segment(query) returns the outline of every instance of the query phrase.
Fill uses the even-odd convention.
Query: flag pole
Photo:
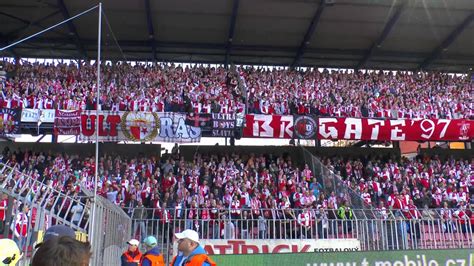
[[[92,209],[92,214],[90,228],[90,240],[94,251],[98,252],[98,243],[96,235],[100,233],[96,229],[97,199],[98,181],[99,143],[99,120],[100,86],[100,77],[101,55],[101,31],[102,9],[102,3],[99,3],[98,30],[98,39],[97,46],[98,44],[97,53],[97,62],[96,60],[97,68],[97,74],[96,97],[96,112],[95,141],[95,166],[94,187],[94,191]]]

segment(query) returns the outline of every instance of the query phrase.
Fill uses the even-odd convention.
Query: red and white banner
[[[360,251],[360,241],[356,239],[291,239],[269,240],[257,239],[251,240],[247,239],[229,240],[201,239],[200,243],[209,255],[222,254],[250,254],[283,253],[323,252],[352,251]]]
[[[460,119],[456,120],[438,119],[407,119],[385,120],[362,118],[319,118],[317,123],[318,125],[318,139],[339,139],[362,140],[399,141],[465,141],[472,140],[474,136],[474,121]]]
[[[150,141],[169,142],[184,143],[199,142],[201,137],[201,131],[199,127],[194,127],[185,125],[186,115],[178,113],[132,112],[101,111],[99,114],[99,125],[98,129],[99,135],[99,141],[125,141],[146,142]],[[83,111],[81,115],[81,129],[80,140],[88,141],[95,139],[96,125],[96,111]]]
[[[246,125],[243,131],[243,137],[256,138],[283,138],[287,139],[293,137],[293,116],[287,115],[284,116],[280,115],[261,115],[258,114],[254,115],[246,115]]]
[[[54,133],[57,135],[79,135],[80,131],[81,113],[80,111],[70,111],[56,110],[55,114],[54,123]]]
[[[456,119],[457,120],[437,119],[399,119],[391,120],[360,118],[331,118],[323,117],[316,120],[318,136],[318,139],[349,140],[368,140],[393,141],[471,141],[474,137],[474,120]],[[281,138],[288,139],[293,137],[293,116],[267,115],[246,115],[246,123],[243,133],[243,137],[254,138]]]

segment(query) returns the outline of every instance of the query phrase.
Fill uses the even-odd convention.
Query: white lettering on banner
[[[174,142],[184,143],[187,142],[200,142],[201,131],[199,127],[194,127],[186,125],[186,119],[185,115],[175,113],[127,112],[102,111],[99,117],[99,125],[98,132],[100,141],[151,141]],[[80,139],[89,141],[96,132],[96,115],[91,111],[83,111],[81,115],[81,124]]]
[[[474,266],[472,259],[473,254],[469,254],[471,259],[460,258],[454,254],[454,257],[446,256],[443,260],[441,257],[437,259],[431,259],[433,252],[431,255],[427,255],[421,249],[419,254],[413,255],[402,255],[388,254],[385,256],[374,256],[377,258],[367,259],[366,257],[360,258],[356,257],[351,260],[343,262],[343,258],[340,258],[339,261],[335,262],[332,259],[331,262],[326,262],[330,259],[322,259],[327,261],[323,262],[306,263],[306,266],[358,266],[356,265],[365,266],[437,266]],[[348,255],[348,258],[352,255]],[[378,259],[385,257],[384,259]],[[315,260],[318,261],[317,257]]]
[[[270,138],[274,137],[274,133],[273,128],[269,125],[272,121],[272,116],[270,115],[254,115],[253,132],[253,136],[258,137],[270,137]],[[263,122],[261,126],[260,127],[260,122]],[[260,129],[264,129],[261,132]]]
[[[245,254],[268,253],[287,253],[318,252],[352,251],[360,251],[360,241],[356,239],[326,239],[282,240],[245,240],[241,239],[237,240],[224,240],[202,239],[201,244],[209,255],[220,254]]]
[[[362,131],[362,121],[361,119],[353,118],[348,118],[344,120],[346,127],[346,128],[344,136],[345,139],[361,139]],[[350,136],[353,135],[354,135],[354,137]]]
[[[200,128],[196,127],[187,126],[185,123],[185,119],[181,117],[177,119],[178,120],[174,122],[177,129],[173,129],[173,119],[170,117],[160,117],[160,132],[159,136],[162,138],[169,138],[188,139],[192,139],[199,138],[201,133]]]
[[[371,140],[378,140],[379,133],[380,129],[380,126],[384,126],[385,124],[384,120],[367,119],[368,125],[370,126],[374,125],[373,129],[372,127]]]
[[[200,138],[201,134],[201,129],[198,127],[189,127],[189,135],[191,139],[195,139]]]
[[[21,122],[37,122],[39,118],[38,110],[34,109],[22,109],[21,118]]]
[[[47,109],[47,110],[34,109],[24,108],[26,109],[22,109],[21,118],[21,122],[36,122],[40,121],[46,123],[54,123],[55,115],[55,110],[51,110]]]
[[[337,139],[338,135],[337,127],[331,126],[326,129],[326,123],[337,123],[337,119],[335,118],[319,118],[319,134],[324,137],[322,138],[331,139]],[[328,128],[329,132],[327,130]]]
[[[40,116],[39,120],[46,123],[54,123],[55,115],[55,110],[51,110],[47,109],[49,110],[40,110]]]
[[[425,119],[420,122],[420,127],[423,132],[420,136],[426,139],[429,139],[433,134],[435,130],[435,124],[432,120],[426,119]],[[428,124],[428,127],[426,127],[426,124]],[[429,134],[424,134],[427,133]]]
[[[452,120],[440,119],[403,119],[391,120],[360,118],[342,118],[322,117],[317,120],[317,132],[319,139],[343,139],[366,140],[397,141],[410,140],[410,141],[441,140],[439,141],[450,140],[454,141],[463,140],[470,140],[474,138],[474,121],[463,119]],[[292,138],[294,131],[299,134],[299,130],[303,129],[304,125],[298,122],[298,118],[294,118],[293,123],[287,116],[273,115],[247,115],[247,123],[243,130],[244,137],[283,138]],[[295,130],[294,124],[298,124]]]
[[[445,124],[441,132],[439,137],[442,138],[444,138],[450,123],[451,123],[451,121],[447,119],[438,119],[438,125],[443,124]]]
[[[435,260],[428,260],[425,255],[416,255],[416,259],[414,260],[410,260],[410,258],[406,255],[404,255],[403,260],[397,260],[392,262],[390,261],[375,261],[375,266],[417,266],[421,265],[426,266],[439,266],[438,262]],[[449,258],[446,262],[446,266],[450,265],[449,264]],[[462,264],[454,264],[456,265],[465,266]],[[364,265],[368,265],[368,263],[364,264],[363,262]],[[366,261],[366,259],[363,260]]]
[[[184,120],[180,118],[179,120],[178,118],[178,125],[177,125],[175,137],[188,139],[189,137],[189,136],[186,125]]]
[[[404,126],[406,125],[405,120],[389,120],[392,127],[395,126],[392,130],[391,128],[391,140],[394,141],[401,140],[399,141],[405,140],[406,136],[406,135],[400,127],[397,126]],[[401,133],[403,134],[398,134]]]
[[[235,120],[236,115],[234,114],[228,114],[216,113],[218,114],[213,113],[212,116],[214,120]]]
[[[280,133],[280,138],[284,138],[285,137],[285,133],[291,137],[293,137],[293,132],[294,131],[290,130],[293,125],[293,117],[291,116],[281,116]]]
[[[173,126],[173,122],[172,118],[168,117],[160,117],[160,125],[161,123],[160,132],[160,137],[164,138],[172,136],[174,136],[172,126]]]
[[[465,260],[461,259],[456,260],[450,259],[449,258],[446,262],[446,266],[464,266],[468,265]]]
[[[422,138],[429,139],[432,137],[435,132],[436,128],[436,125],[434,121],[429,119],[423,119],[420,123],[420,128],[423,132],[421,135]],[[444,125],[439,135],[440,140],[441,139],[445,137],[447,130],[451,121],[446,119],[438,119],[437,121],[437,125],[439,125],[444,124]],[[420,120],[412,120],[411,124],[413,125],[415,121],[416,122]]]
[[[355,262],[345,262],[347,263],[342,262],[332,263],[323,262],[319,263],[309,263],[305,266],[357,266],[359,265]],[[363,264],[360,266],[370,266],[367,264]]]

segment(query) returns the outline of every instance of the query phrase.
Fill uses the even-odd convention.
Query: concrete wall
[[[301,149],[297,147],[287,146],[180,146],[180,150],[181,154],[185,157],[185,160],[192,160],[195,153],[199,153],[204,154],[214,154],[221,155],[233,153],[250,154],[250,153],[259,154],[271,154],[275,156],[285,155],[289,155],[293,158],[300,159],[302,158],[302,153]]]
[[[252,153],[259,154],[271,154],[275,156],[285,155],[289,155],[296,161],[304,161],[303,153],[301,147],[289,146],[180,146],[181,155],[184,155],[186,160],[192,160],[195,153],[214,154],[237,153],[248,154]],[[95,153],[95,144],[57,143],[58,144],[46,143],[26,143],[0,142],[0,153],[6,146],[13,150],[24,150],[42,151],[46,152],[50,151],[55,152],[65,152],[86,155],[91,155]],[[379,156],[384,157],[391,156],[400,157],[400,150],[396,149],[382,148],[367,148],[347,147],[343,148],[337,147],[323,147],[319,148],[311,147],[306,147],[307,150],[319,157],[331,157],[335,156],[350,157],[354,158],[367,156],[372,157]],[[135,156],[139,154],[143,154],[149,156],[160,156],[161,145],[151,144],[130,144],[100,143],[100,153],[104,152],[110,154],[119,154],[129,156]],[[437,155],[443,158],[451,157],[458,158],[470,159],[474,158],[474,154],[473,150],[453,150],[436,148],[432,149],[421,149],[422,154],[433,155]]]
[[[425,155],[431,156],[436,155],[440,157],[442,159],[450,158],[451,157],[457,159],[473,159],[474,157],[474,150],[470,149],[460,150],[445,149],[439,148],[433,148],[429,149],[421,149],[420,154]]]
[[[195,153],[208,154],[216,154],[221,155],[227,153],[233,153],[233,152],[245,154],[253,153],[258,154],[271,154],[277,156],[285,154],[289,155],[297,162],[302,162],[304,159],[302,148],[293,146],[181,146],[180,151],[186,160],[192,160]],[[400,156],[400,151],[396,149],[374,148],[369,148],[347,147],[343,148],[337,147],[323,147],[319,148],[311,147],[306,147],[307,150],[319,157],[328,157],[337,156],[348,157],[379,156],[393,156],[397,157]]]
[[[9,147],[13,151],[20,149],[23,151],[30,150],[38,152],[40,151],[47,152],[52,151],[53,153],[64,152],[83,155],[87,156],[95,154],[95,144],[71,143],[24,143],[4,142],[0,142],[0,152],[6,147]],[[160,156],[161,145],[151,144],[126,144],[104,143],[99,144],[99,150],[101,154],[105,153],[110,154],[118,154],[126,156],[135,156],[142,154],[149,156]]]

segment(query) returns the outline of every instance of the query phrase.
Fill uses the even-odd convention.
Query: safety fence
[[[197,230],[202,240],[284,240],[288,241],[318,239],[343,240],[357,240],[357,250],[369,251],[380,250],[436,249],[451,248],[474,248],[473,225],[469,219],[462,219],[454,218],[447,220],[442,219],[441,210],[431,210],[418,219],[407,218],[405,212],[388,210],[381,213],[377,210],[363,209],[350,210],[343,214],[347,218],[341,219],[341,210],[318,210],[310,209],[302,210],[288,209],[284,210],[266,209],[260,209],[258,214],[254,215],[251,210],[245,210],[239,213],[232,210],[200,209],[170,209],[165,211],[158,209],[135,208],[127,210],[133,221],[132,238],[141,239],[149,235],[153,235],[157,237],[164,255],[170,260],[173,250],[173,237],[174,233],[187,229]]]
[[[22,263],[26,265],[34,252],[34,246],[42,237],[43,232],[52,225],[63,224],[72,228],[80,235],[89,235],[91,228],[91,219],[94,194],[84,189],[78,191],[71,189],[59,190],[53,187],[49,181],[42,182],[24,172],[19,171],[15,166],[10,166],[0,162],[0,194],[9,196],[5,222],[1,223],[2,227],[0,232],[3,236],[15,240],[24,254]],[[97,197],[97,203],[95,232],[100,232],[92,239],[88,239],[93,245],[93,265],[117,265],[120,255],[131,232],[131,219],[119,208],[104,198]]]
[[[360,209],[371,207],[366,204],[359,193],[353,190],[346,185],[343,181],[342,177],[338,175],[332,170],[327,167],[321,162],[319,158],[313,155],[309,150],[302,146],[301,147],[305,163],[309,166],[312,171],[313,175],[318,179],[318,182],[322,185],[324,192],[328,195],[334,193],[339,197],[347,201],[349,205],[355,208],[362,208]]]

